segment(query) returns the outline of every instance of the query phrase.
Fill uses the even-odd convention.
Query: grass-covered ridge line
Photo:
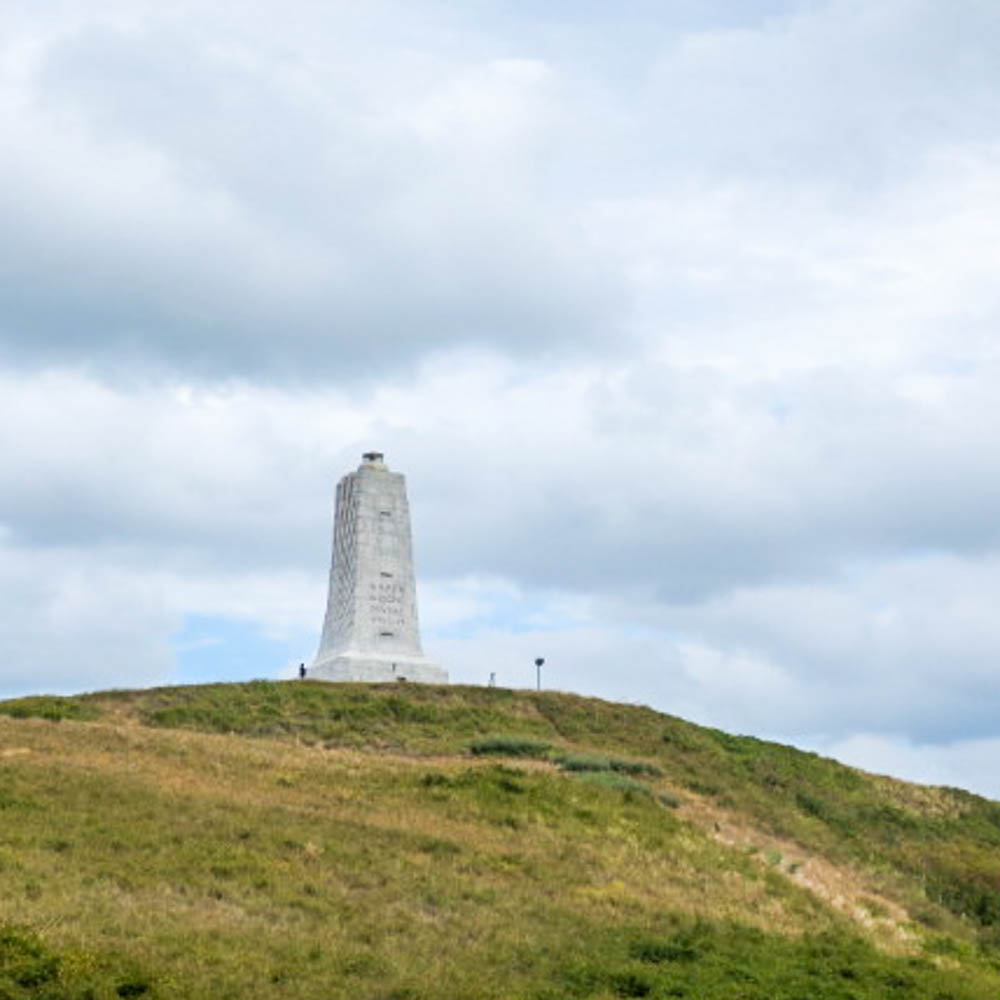
[[[411,997],[855,997],[994,998],[1000,994],[1000,963],[993,903],[997,887],[998,805],[952,789],[930,789],[878,778],[794,749],[708,730],[647,709],[566,695],[481,688],[257,682],[0,702],[0,926],[58,959],[59,978],[27,985],[10,978],[0,951],[0,997],[113,996],[126,981],[144,982],[150,996]],[[837,894],[854,899],[853,909],[830,905]],[[95,956],[85,977],[79,956]]]

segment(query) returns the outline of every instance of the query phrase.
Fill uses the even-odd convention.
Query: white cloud
[[[162,591],[141,575],[129,572],[104,553],[61,548],[45,552],[21,550],[4,543],[0,552],[0,696],[50,692],[71,692],[115,686],[145,686],[167,680],[172,666],[169,636],[179,623],[166,607]]]

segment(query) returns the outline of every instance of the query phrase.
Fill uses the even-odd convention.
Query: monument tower
[[[410,522],[404,475],[389,471],[380,452],[367,452],[357,470],[344,476],[337,485],[333,544],[327,608],[319,649],[308,675],[321,680],[375,682],[401,680],[431,683],[448,683],[448,673],[425,658],[420,644],[412,554]]]

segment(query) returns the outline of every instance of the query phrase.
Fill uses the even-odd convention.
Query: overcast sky
[[[794,742],[878,771],[1000,795],[1000,393],[1000,13],[994,0],[629,0],[336,2],[6,0],[0,21],[0,696],[287,675],[314,655],[325,607],[334,482],[374,448],[409,481],[425,650],[459,682],[531,686],[534,656],[544,656],[546,685],[655,707],[708,725]]]

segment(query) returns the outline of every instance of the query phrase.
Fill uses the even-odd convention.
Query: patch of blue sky
[[[171,637],[175,660],[172,682],[182,684],[271,679],[292,676],[300,662],[309,663],[315,650],[316,636],[304,631],[281,637],[267,634],[253,624],[245,621],[212,616],[191,615],[186,617],[182,628]]]

